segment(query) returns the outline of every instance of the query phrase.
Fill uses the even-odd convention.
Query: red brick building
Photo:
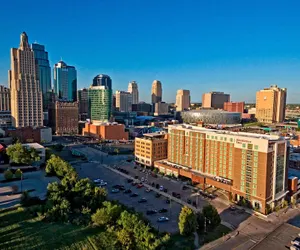
[[[128,132],[125,132],[125,126],[122,124],[112,123],[92,124],[86,123],[82,133],[82,135],[86,136],[90,136],[98,139],[113,140],[128,140]]]
[[[233,112],[237,112],[244,113],[244,104],[245,106],[244,102],[225,102],[224,105],[223,109],[226,111]]]

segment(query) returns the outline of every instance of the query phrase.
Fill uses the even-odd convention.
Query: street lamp
[[[211,222],[211,221],[204,216],[204,231],[206,234],[207,230],[207,225],[206,221],[208,220],[209,225]]]
[[[23,172],[21,170],[21,194],[22,192],[22,184],[23,176]]]

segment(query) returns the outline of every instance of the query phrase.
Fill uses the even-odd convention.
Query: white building
[[[131,112],[132,110],[132,94],[130,92],[122,91],[116,91],[116,108],[121,112]]]

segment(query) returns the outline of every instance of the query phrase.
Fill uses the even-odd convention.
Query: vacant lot
[[[91,236],[98,234],[101,230],[92,228],[86,228],[67,224],[47,223],[42,222],[39,218],[31,216],[28,212],[20,208],[16,208],[11,210],[0,210],[0,249],[74,249],[94,249],[93,244],[94,244]]]

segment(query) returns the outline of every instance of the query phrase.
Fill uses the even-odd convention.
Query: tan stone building
[[[2,85],[0,85],[0,111],[9,111],[11,110],[10,105],[10,89]]]
[[[49,109],[49,121],[51,125],[52,129],[54,133],[59,135],[66,134],[78,134],[78,113],[79,111],[78,102],[77,102],[56,101],[55,103],[52,103]]]
[[[11,106],[12,124],[16,127],[39,126],[43,126],[42,94],[39,79],[39,74],[37,70],[37,66],[35,62],[34,53],[30,47],[27,35],[24,31],[21,35],[20,47],[18,49],[14,48],[11,49],[11,69],[9,72],[9,86],[11,93]]]
[[[286,101],[287,95],[287,89],[285,88],[278,88],[277,85],[273,85],[269,88],[266,88],[257,92],[256,95],[256,117],[258,121],[268,123],[283,122],[285,118]]]
[[[202,95],[202,107],[204,108],[223,109],[224,103],[230,101],[230,95],[223,92],[210,92]]]
[[[210,129],[180,124],[182,125],[169,125],[168,144],[168,159],[155,162],[155,166],[161,171],[167,174],[181,175],[190,178],[194,182],[202,184],[203,188],[211,186],[227,191],[228,195],[237,201],[245,200],[262,213],[266,213],[267,207],[272,207],[281,202],[285,197],[288,191],[287,188],[288,149],[286,140],[278,136],[265,135],[250,133],[234,132]]]
[[[130,92],[122,91],[117,90],[115,95],[116,99],[116,109],[121,112],[131,112],[132,110],[132,94]]]
[[[158,102],[157,104],[156,102],[154,106],[155,108],[154,116],[165,115],[167,115],[169,112],[169,107],[168,103],[162,102]]]
[[[147,134],[144,134],[144,138],[136,138],[135,141],[135,161],[140,164],[151,167],[154,166],[154,161],[155,161],[168,158],[167,157],[167,135],[163,133],[164,134],[158,133],[151,133]]]
[[[154,104],[162,101],[162,85],[160,81],[156,80],[154,80],[152,84],[151,99],[151,103]]]
[[[177,91],[176,100],[176,111],[181,111],[188,110],[188,109],[190,105],[190,91],[188,90],[184,90],[182,89]]]

